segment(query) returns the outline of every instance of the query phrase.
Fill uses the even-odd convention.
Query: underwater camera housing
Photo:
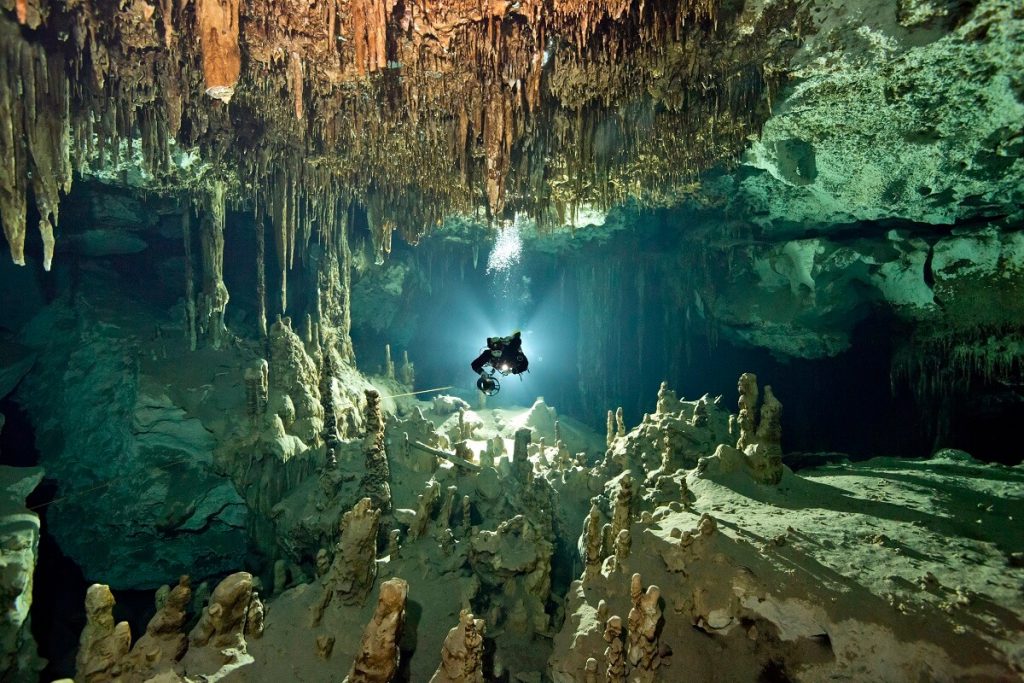
[[[518,374],[525,363],[525,357],[520,352],[516,359],[516,366],[510,365],[509,362],[501,359],[495,359],[486,363],[481,375],[478,379],[476,384],[478,389],[486,395],[491,397],[500,391],[500,383],[496,376],[497,372],[506,377],[510,374]]]
[[[493,369],[490,374],[479,377],[476,384],[477,388],[483,393],[488,396],[492,396],[496,394],[500,391],[500,383],[494,375]]]

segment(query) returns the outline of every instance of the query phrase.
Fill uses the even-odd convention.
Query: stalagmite
[[[246,616],[249,609],[252,592],[252,575],[246,572],[238,572],[227,577],[219,583],[213,591],[208,606],[204,608],[199,622],[191,632],[189,638],[192,648],[208,646],[220,651],[231,649],[240,652],[244,652],[245,646],[243,631]]]
[[[533,467],[528,457],[528,447],[531,437],[531,430],[527,428],[523,428],[515,431],[512,468],[515,479],[522,485],[529,485],[533,479]]]
[[[782,406],[773,393],[770,386],[766,386],[763,400],[759,409],[757,403],[759,393],[755,375],[745,372],[739,379],[739,416],[730,422],[730,428],[737,427],[739,432],[735,450],[742,453],[746,471],[761,484],[776,485],[781,481],[783,474],[780,419]],[[735,467],[735,453],[721,446],[712,458],[703,465],[705,469],[710,466],[717,471],[729,471]]]
[[[760,410],[755,442],[746,444],[744,451],[751,475],[758,481],[764,484],[775,485],[781,481],[783,475],[780,419],[782,406],[772,393],[770,386],[766,386],[764,397]]]
[[[656,411],[657,414],[663,414],[668,412],[668,405],[669,391],[667,381],[662,381],[659,387],[657,396]]]
[[[113,679],[119,671],[121,661],[129,651],[131,640],[130,628],[127,622],[116,623],[113,616],[114,598],[107,585],[95,584],[88,589],[85,602],[86,624],[80,637],[79,649],[76,661],[76,680],[91,683]]]
[[[463,609],[460,614],[460,624],[449,631],[442,647],[440,666],[431,679],[429,683],[484,683],[483,667],[484,643],[483,641],[484,620],[475,618],[469,610]]]
[[[623,408],[621,406],[616,409],[615,415],[616,425],[616,436],[620,438],[625,437],[626,431],[624,420]]]
[[[359,487],[364,495],[368,496],[374,506],[385,512],[391,510],[390,471],[385,445],[384,435],[385,429],[379,393],[373,389],[366,389],[365,394],[366,398],[365,421],[367,431],[363,443],[366,471]]]
[[[555,466],[558,471],[563,472],[571,466],[572,458],[566,446],[561,440],[557,440],[555,445],[556,451]]]
[[[446,529],[450,528],[451,524],[451,518],[454,507],[454,502],[458,492],[458,488],[454,486],[449,486],[443,499],[441,507],[438,513],[437,519],[441,528]]]
[[[627,661],[634,670],[633,676],[645,671],[650,676],[659,665],[658,627],[663,614],[659,606],[660,589],[652,584],[644,592],[640,574],[633,574],[631,581],[631,595],[632,605],[628,619],[628,640]]]
[[[425,492],[417,496],[417,506],[415,512],[415,518],[413,523],[409,529],[409,537],[410,541],[414,541],[423,536],[427,529],[434,506],[440,496],[440,486],[435,479],[431,479],[427,484]]]
[[[632,543],[631,532],[627,529],[621,529],[616,536],[615,534],[614,547],[615,568],[619,571],[624,571],[625,563],[629,556]]]
[[[607,447],[611,447],[615,437],[615,430],[614,413],[610,409],[607,413],[606,444]]]
[[[188,639],[182,630],[186,620],[188,606],[192,596],[189,577],[182,575],[177,586],[169,591],[164,602],[147,625],[146,632],[133,647],[125,662],[124,669],[142,678],[148,678],[148,674],[179,660],[185,652],[188,645]]]
[[[708,423],[708,398],[706,395],[700,398],[694,408],[694,412],[690,422],[690,426],[701,428],[706,427]]]
[[[313,625],[319,624],[328,605],[334,600],[346,605],[361,605],[372,588],[377,573],[376,557],[380,510],[373,508],[369,498],[363,498],[349,511],[344,514],[340,524],[341,537],[335,548],[334,558],[330,568],[322,580],[323,596],[314,614]]]
[[[467,495],[463,495],[461,506],[462,512],[462,520],[461,520],[463,532],[467,534],[470,532],[472,524],[472,499]]]
[[[612,510],[611,535],[611,540],[614,541],[619,535],[622,530],[628,530],[631,524],[633,493],[633,482],[631,477],[627,474],[621,478]]]
[[[756,414],[759,393],[757,385],[757,377],[752,373],[744,373],[740,376],[737,389],[740,395],[738,402],[739,414],[737,421],[739,429],[739,436],[735,447],[742,452],[747,445],[756,442],[755,426]]]
[[[252,425],[257,429],[261,428],[266,411],[269,394],[269,365],[265,359],[257,359],[246,368],[244,376],[246,399],[246,411]]]
[[[259,639],[263,634],[265,626],[265,608],[263,602],[260,600],[258,592],[254,590],[252,593],[249,606],[246,615],[245,622],[244,635],[248,636],[254,639]]]
[[[239,43],[239,0],[197,0],[196,9],[196,17],[203,60],[203,71],[207,96],[229,103],[232,97],[241,72],[241,53]]]
[[[404,349],[403,354],[403,361],[400,372],[402,385],[412,388],[415,383],[415,371],[414,364],[409,360],[408,351]]]
[[[609,644],[605,651],[606,674],[605,681],[609,683],[626,683],[626,663],[625,650],[622,638],[623,632],[622,621],[619,616],[612,616],[607,620],[603,638]]]
[[[376,609],[371,620],[365,628],[356,658],[343,683],[387,683],[392,680],[398,668],[400,655],[398,644],[404,625],[408,584],[404,579],[394,578],[382,583]]]
[[[756,433],[758,442],[770,451],[781,453],[781,417],[782,405],[774,395],[770,385],[765,385],[764,390],[764,395],[759,413],[759,421]]]
[[[385,359],[384,374],[387,379],[395,380],[395,366],[392,357],[390,344],[385,344]]]
[[[388,544],[386,552],[386,556],[392,561],[393,561],[399,558],[400,549],[401,531],[398,529],[391,529],[388,533]]]
[[[600,511],[596,503],[592,503],[590,511],[585,521],[583,533],[580,542],[582,547],[581,552],[585,565],[585,573],[584,578],[595,576],[599,572],[601,563],[603,559],[602,552],[603,539],[602,534],[603,525],[601,521]]]

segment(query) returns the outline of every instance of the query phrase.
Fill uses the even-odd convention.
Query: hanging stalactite
[[[379,0],[284,8],[268,0],[201,0],[197,3],[124,4],[101,15],[90,1],[47,8],[49,18],[28,41],[13,21],[1,16],[4,97],[0,105],[0,206],[13,257],[23,261],[25,198],[31,188],[43,217],[40,228],[47,246],[56,223],[58,193],[70,183],[70,163],[80,172],[111,171],[139,162],[156,187],[177,182],[173,148],[197,151],[235,198],[264,204],[273,227],[280,282],[280,312],[288,310],[288,274],[318,232],[326,240],[339,189],[370,212],[378,262],[387,256],[394,231],[413,244],[452,213],[475,214],[481,209],[496,220],[523,212],[543,227],[572,221],[582,207],[605,209],[631,199],[653,205],[675,203],[697,189],[701,169],[734,159],[766,114],[765,92],[777,89],[788,56],[762,40],[767,31],[796,22],[792,8],[781,4],[738,29],[721,22],[713,0],[532,0],[484,5],[417,0],[405,4]],[[46,33],[57,25],[70,27],[66,42]],[[189,25],[198,32],[198,41],[180,40]],[[47,115],[26,118],[26,106]],[[27,9],[22,19],[31,25],[36,16]]]
[[[197,347],[198,336],[197,325],[197,304],[195,294],[192,248],[191,213],[191,207],[187,205],[181,215],[181,220],[184,248],[185,276],[185,330],[190,350],[195,351]]]
[[[239,0],[196,0],[196,21],[203,61],[203,72],[205,83],[205,92],[209,96],[227,103],[231,100],[241,72],[241,53],[239,43]]]
[[[39,45],[24,40],[17,26],[0,16],[0,214],[13,261],[21,266],[25,264],[24,249],[26,232],[27,192],[30,186],[40,218],[38,228],[42,241],[44,270],[51,269],[59,212],[59,193],[70,191],[72,179],[70,151],[69,92],[64,60],[60,54],[49,54]]]
[[[257,210],[257,216],[255,220],[256,244],[256,258],[255,262],[256,274],[257,304],[257,324],[261,338],[266,338],[267,332],[266,290],[265,273],[265,265],[266,261],[265,248],[265,227],[262,212]]]
[[[198,315],[198,334],[214,348],[222,348],[227,341],[228,334],[225,322],[226,307],[230,297],[223,278],[225,213],[224,190],[223,183],[215,182],[208,197],[200,228],[200,236],[203,286],[199,296]]]

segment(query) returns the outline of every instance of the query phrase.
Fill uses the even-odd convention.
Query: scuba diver
[[[471,364],[473,371],[479,375],[477,382],[477,388],[486,395],[495,395],[500,389],[500,385],[495,376],[496,372],[504,376],[511,374],[518,375],[528,370],[528,360],[520,347],[522,343],[520,333],[517,329],[510,337],[487,337],[487,347]]]

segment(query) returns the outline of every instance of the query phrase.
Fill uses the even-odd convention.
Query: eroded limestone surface
[[[275,536],[281,555],[273,567],[273,596],[261,601],[254,592],[261,579],[241,571],[220,582],[187,639],[182,628],[182,605],[188,601],[189,581],[160,591],[161,609],[137,644],[110,616],[112,599],[104,586],[94,586],[80,662],[99,676],[146,670],[167,680],[336,680],[346,670],[350,680],[385,681],[402,670],[413,680],[478,681],[509,674],[512,681],[675,681],[681,676],[751,681],[770,672],[800,681],[864,678],[1001,680],[1019,673],[1024,662],[1019,640],[1021,539],[1013,520],[1024,512],[1019,469],[982,465],[963,453],[943,452],[926,461],[880,459],[793,472],[779,461],[779,399],[750,372],[738,380],[738,414],[728,414],[721,399],[682,400],[665,384],[640,425],[613,429],[605,446],[566,460],[554,437],[555,421],[523,429],[542,405],[521,412],[477,410],[473,439],[455,444],[476,468],[447,459],[448,435],[429,418],[448,418],[457,401],[422,402],[406,418],[385,414],[384,456],[389,462],[393,509],[386,513],[361,494],[357,477],[367,439],[380,446],[374,432],[351,439],[351,456],[324,462],[320,474],[295,485],[274,508],[304,507],[306,494],[326,503],[321,512],[356,501],[336,519],[329,546],[309,537]],[[410,447],[406,432],[433,443],[434,453]]]

